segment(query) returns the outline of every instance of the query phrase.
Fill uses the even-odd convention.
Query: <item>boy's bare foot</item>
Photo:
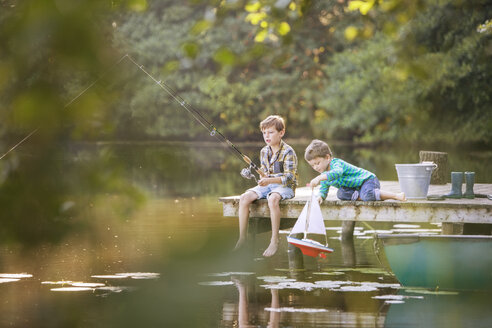
[[[396,195],[396,199],[400,201],[406,201],[406,197],[404,192],[400,192],[402,193],[397,193]]]
[[[245,239],[241,238],[239,238],[233,250],[233,251],[237,251],[238,250],[244,245],[245,241]]]
[[[277,240],[272,240],[270,243],[270,244],[266,250],[264,251],[263,256],[266,257],[270,257],[274,255],[278,249],[278,245],[279,241]]]

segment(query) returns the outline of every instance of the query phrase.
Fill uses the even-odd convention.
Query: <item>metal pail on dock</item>
[[[397,172],[400,188],[402,192],[404,192],[407,199],[424,199],[427,197],[432,171],[438,167],[435,163],[418,163],[416,164],[395,164]]]

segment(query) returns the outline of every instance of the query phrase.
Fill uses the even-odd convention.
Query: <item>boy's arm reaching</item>
[[[319,195],[323,200],[326,199],[329,189],[330,185],[327,183],[322,183],[320,184]]]

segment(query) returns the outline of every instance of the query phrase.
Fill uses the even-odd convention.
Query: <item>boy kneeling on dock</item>
[[[311,180],[309,186],[314,187],[321,183],[317,202],[321,203],[327,196],[330,185],[338,188],[337,197],[341,200],[348,200],[377,201],[391,199],[402,201],[407,201],[404,192],[398,194],[381,190],[379,181],[375,174],[346,162],[338,158],[334,158],[331,150],[328,144],[320,140],[313,140],[308,146],[305,151],[305,158],[312,168],[321,174]]]
[[[246,241],[249,216],[249,208],[251,203],[258,199],[267,198],[270,212],[272,231],[271,241],[267,249],[264,251],[263,256],[269,257],[275,254],[278,249],[280,221],[280,208],[279,204],[282,199],[289,199],[294,197],[298,179],[297,166],[297,157],[295,152],[292,147],[285,143],[282,139],[285,133],[285,124],[283,118],[277,115],[271,115],[261,122],[260,126],[266,146],[262,148],[260,153],[261,169],[267,177],[261,177],[256,187],[249,189],[240,196],[239,209],[239,238],[234,249],[239,249]]]

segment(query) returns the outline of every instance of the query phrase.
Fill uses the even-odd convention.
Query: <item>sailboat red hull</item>
[[[333,249],[329,248],[318,243],[307,239],[299,239],[288,236],[287,239],[289,243],[299,248],[303,254],[308,256],[315,257],[319,257],[326,258],[326,253],[332,253]]]

